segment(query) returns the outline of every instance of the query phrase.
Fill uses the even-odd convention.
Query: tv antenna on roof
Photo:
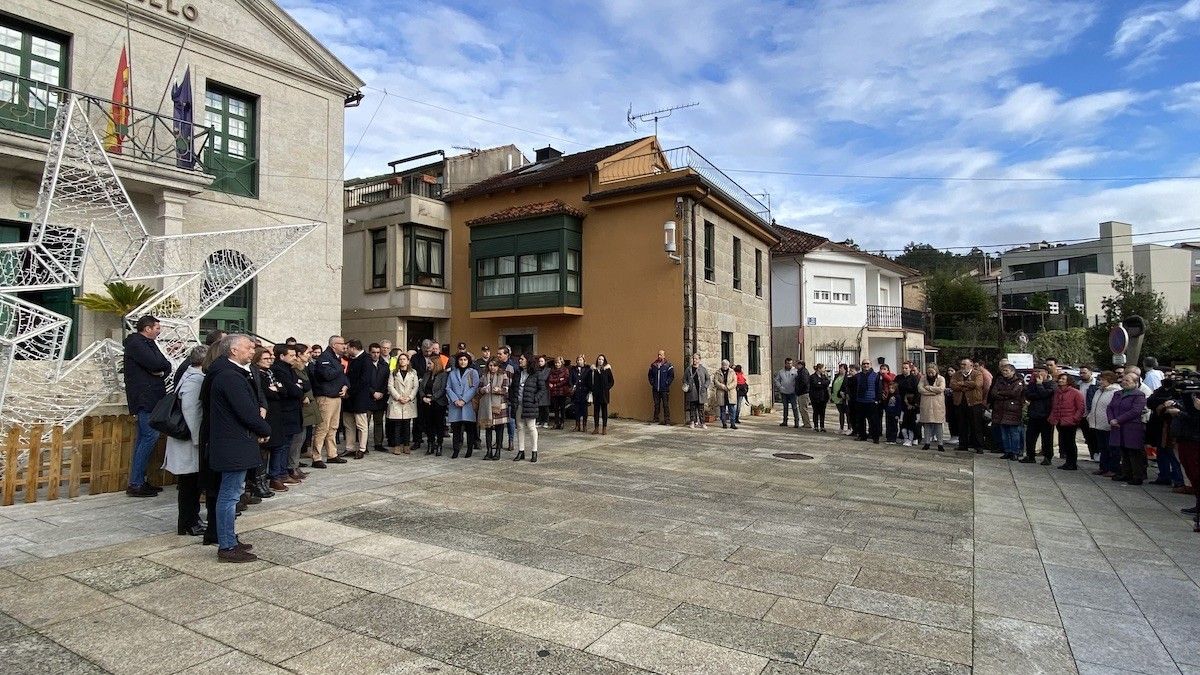
[[[637,114],[632,113],[632,104],[630,104],[627,113],[627,122],[632,129],[637,129],[637,122],[648,122],[653,120],[655,127],[655,134],[657,137],[658,131],[658,123],[660,119],[664,119],[670,117],[675,111],[698,106],[700,102],[693,102],[687,104],[670,107],[663,109]]]

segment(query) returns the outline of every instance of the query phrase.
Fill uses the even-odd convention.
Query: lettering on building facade
[[[176,0],[127,0],[127,2],[147,6],[173,16],[181,16],[187,21],[191,23],[198,21],[198,10],[195,5],[185,2],[179,2]]]

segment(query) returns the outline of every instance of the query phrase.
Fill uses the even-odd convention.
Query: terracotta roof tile
[[[775,223],[775,229],[781,240],[779,244],[772,249],[772,253],[776,255],[793,255],[812,251],[829,242],[828,238],[794,229]]]
[[[466,221],[466,225],[470,226],[499,223],[550,215],[564,214],[573,216],[581,219],[585,217],[585,213],[559,200],[555,199],[547,201],[509,207],[500,211],[484,216]]]
[[[506,190],[589,174],[600,161],[634,144],[643,139],[635,139],[620,143],[567,155],[544,162],[525,165],[511,171],[497,175],[448,194],[444,197],[444,201],[453,201],[501,190]],[[540,165],[545,165],[538,169],[532,168]]]

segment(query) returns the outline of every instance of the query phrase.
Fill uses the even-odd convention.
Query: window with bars
[[[403,244],[405,261],[403,284],[436,287],[440,288],[445,286],[444,267],[445,259],[445,231],[410,224],[405,226]]]
[[[204,154],[205,171],[216,176],[210,189],[236,195],[256,198],[258,194],[258,172],[256,126],[256,98],[210,83],[205,93],[204,124],[212,129],[209,145]]]
[[[704,247],[703,251],[704,259],[704,276],[705,280],[710,282],[715,280],[715,226],[712,222],[705,221],[704,226]]]
[[[733,288],[736,290],[742,290],[742,285],[741,242],[740,238],[734,236],[732,249],[733,257]]]
[[[762,297],[763,293],[763,288],[762,284],[763,276],[763,254],[762,250],[755,248],[755,295],[758,297]]]
[[[370,230],[371,254],[371,289],[382,289],[387,288],[387,259],[388,255],[387,232],[385,228]]]
[[[747,348],[747,363],[748,373],[752,375],[761,374],[760,347],[760,337],[756,335],[748,335]]]
[[[0,15],[0,128],[46,137],[50,135],[62,94],[51,87],[66,87],[68,82],[68,38]]]

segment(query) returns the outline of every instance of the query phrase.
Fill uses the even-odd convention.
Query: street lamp
[[[1015,280],[1017,277],[1025,275],[1023,270],[1015,270],[1007,276],[997,273],[996,282],[996,292],[997,314],[998,332],[997,343],[1000,356],[1005,353],[1005,342],[1004,335],[1005,331],[1003,315],[1003,310],[1001,284],[1003,280]]]

